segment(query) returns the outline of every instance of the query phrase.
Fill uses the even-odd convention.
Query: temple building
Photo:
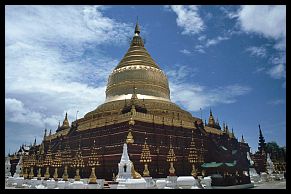
[[[258,125],[259,129],[259,138],[258,147],[258,151],[251,156],[254,162],[254,166],[256,170],[259,173],[268,171],[267,170],[267,153],[265,139],[262,132],[260,125]],[[277,172],[285,172],[286,170],[286,159],[282,158],[284,159],[278,160],[278,158],[273,158],[275,170]]]
[[[70,124],[66,115],[62,124],[57,127],[56,131],[48,134],[46,128],[42,144],[34,145],[29,149],[28,160],[35,160],[33,167],[35,176],[40,168],[42,177],[48,171],[51,177],[55,176],[72,178],[76,176],[76,172],[81,178],[90,176],[92,169],[96,170],[96,177],[111,180],[113,174],[118,175],[118,166],[123,150],[124,143],[127,144],[128,154],[136,172],[156,178],[163,177],[170,175],[184,176],[217,173],[242,173],[248,170],[247,152],[251,150],[243,138],[239,140],[225,122],[221,128],[217,118],[216,122],[211,109],[208,124],[171,101],[169,85],[167,76],[146,50],[138,22],[134,30],[134,34],[129,48],[121,60],[109,76],[107,85],[105,102],[81,118],[74,121]],[[95,148],[98,163],[93,169],[91,159],[92,147]],[[57,170],[57,165],[50,165],[48,161],[45,166],[43,161],[47,161],[52,157],[52,163],[62,160]]]

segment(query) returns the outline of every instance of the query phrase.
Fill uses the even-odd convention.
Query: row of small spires
[[[211,108],[210,110],[210,112],[209,121],[207,125],[206,120],[205,121],[204,126],[209,126],[220,129],[220,125],[217,117],[216,122],[214,119]],[[231,133],[229,131],[227,123],[223,122],[223,132],[230,135],[233,138],[235,138],[234,132],[233,131],[233,127]],[[245,141],[243,135],[242,135],[241,139],[241,143],[245,143]]]

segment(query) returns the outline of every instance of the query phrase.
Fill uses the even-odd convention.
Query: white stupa
[[[16,170],[13,176],[14,177],[16,178],[19,177],[20,174],[22,169],[22,156],[20,156],[20,158],[16,167]]]
[[[249,175],[252,183],[253,182],[259,182],[260,180],[260,175],[258,174],[257,173],[254,167],[254,162],[251,158],[249,152],[247,152],[247,159],[248,159],[250,164],[249,169]]]
[[[5,175],[6,177],[10,177],[11,175],[10,168],[11,170],[10,158],[8,155],[5,159]]]
[[[123,151],[121,159],[119,163],[118,164],[118,173],[116,181],[119,182],[127,181],[125,180],[127,179],[131,179],[132,177],[131,168],[132,170],[132,163],[129,158],[127,147],[127,145],[125,142],[123,146]]]
[[[274,171],[274,165],[270,157],[270,156],[269,152],[267,155],[267,168],[268,174],[272,174]]]

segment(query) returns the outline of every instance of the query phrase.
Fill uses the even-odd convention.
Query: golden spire
[[[66,166],[65,167],[64,172],[62,177],[64,181],[68,181],[68,175],[67,170],[69,165],[70,166],[72,163],[71,154],[71,150],[69,144],[69,142],[67,142],[63,152],[62,153],[62,164]]]
[[[95,145],[95,141],[94,139],[93,147],[91,147],[91,153],[89,157],[89,159],[87,165],[87,166],[91,167],[91,174],[89,178],[89,184],[96,184],[97,182],[96,183],[97,178],[95,174],[95,167],[99,166],[100,165],[97,153],[97,147]]]
[[[127,144],[131,144],[134,143],[133,134],[132,136],[131,130],[130,128],[127,136],[126,141]]]
[[[131,116],[129,123],[130,127],[129,126],[129,131],[127,136],[126,141],[127,144],[131,144],[134,143],[134,139],[132,133],[132,129],[131,128],[134,124],[135,126],[135,122]]]
[[[75,167],[76,169],[76,176],[74,177],[75,181],[80,181],[79,168],[83,168],[85,166],[84,163],[82,154],[80,146],[80,142],[79,145],[79,147],[77,151],[76,152],[72,165],[72,167]]]
[[[47,129],[45,127],[44,139],[43,137],[44,141],[47,135]]]
[[[50,177],[49,171],[49,167],[51,166],[53,162],[51,150],[51,139],[48,146],[47,154],[46,152],[44,163],[45,168],[46,166],[45,180],[48,180]]]
[[[233,130],[233,127],[232,130],[231,135],[230,133],[231,138],[235,138]]]
[[[210,114],[208,124],[209,126],[214,127],[215,125],[215,121],[213,116],[212,113],[211,108],[210,110]]]
[[[196,176],[197,174],[196,175],[195,163],[199,162],[198,161],[198,154],[195,143],[193,135],[193,129],[192,131],[192,136],[190,145],[189,150],[188,160],[191,165],[192,163],[192,170],[191,174],[192,176]]]
[[[245,141],[243,135],[242,135],[241,139],[241,143],[245,143]]]
[[[226,122],[225,129],[225,133],[228,134],[229,134],[228,126]]]
[[[64,129],[66,129],[70,127],[70,126],[67,116],[67,111],[65,117],[65,118],[61,127],[59,128]]]
[[[138,35],[140,34],[140,28],[138,22],[138,18],[137,16],[137,20],[134,33]]]
[[[31,153],[28,163],[30,167],[30,170],[29,177],[27,178],[32,179],[34,176],[34,172],[33,167],[36,163],[35,154],[33,153],[32,155]]]
[[[55,167],[55,171],[53,176],[56,182],[58,179],[58,167],[59,169],[62,165],[62,161],[61,150],[61,144],[60,144],[58,149],[54,157],[54,158],[52,166]]]
[[[173,147],[172,149],[171,135],[170,138],[170,145],[166,161],[169,162],[170,162],[170,167],[169,172],[170,172],[169,176],[174,176],[175,174],[175,169],[173,165],[173,163],[177,161],[174,151]]]
[[[147,177],[151,176],[150,175],[148,168],[148,163],[150,163],[152,161],[150,153],[150,151],[149,147],[147,143],[147,137],[145,132],[145,140],[142,150],[140,161],[142,163],[144,163],[145,169],[144,167],[143,176]]]

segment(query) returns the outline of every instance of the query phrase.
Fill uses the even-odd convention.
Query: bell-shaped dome
[[[167,101],[170,101],[170,93],[169,89],[168,80],[166,76],[153,59],[145,48],[144,43],[140,35],[140,28],[138,24],[136,24],[135,31],[130,47],[125,55],[109,77],[106,92],[106,102],[114,101],[119,100],[130,99],[133,92],[132,88],[136,88],[137,95],[139,99],[155,99]]]

